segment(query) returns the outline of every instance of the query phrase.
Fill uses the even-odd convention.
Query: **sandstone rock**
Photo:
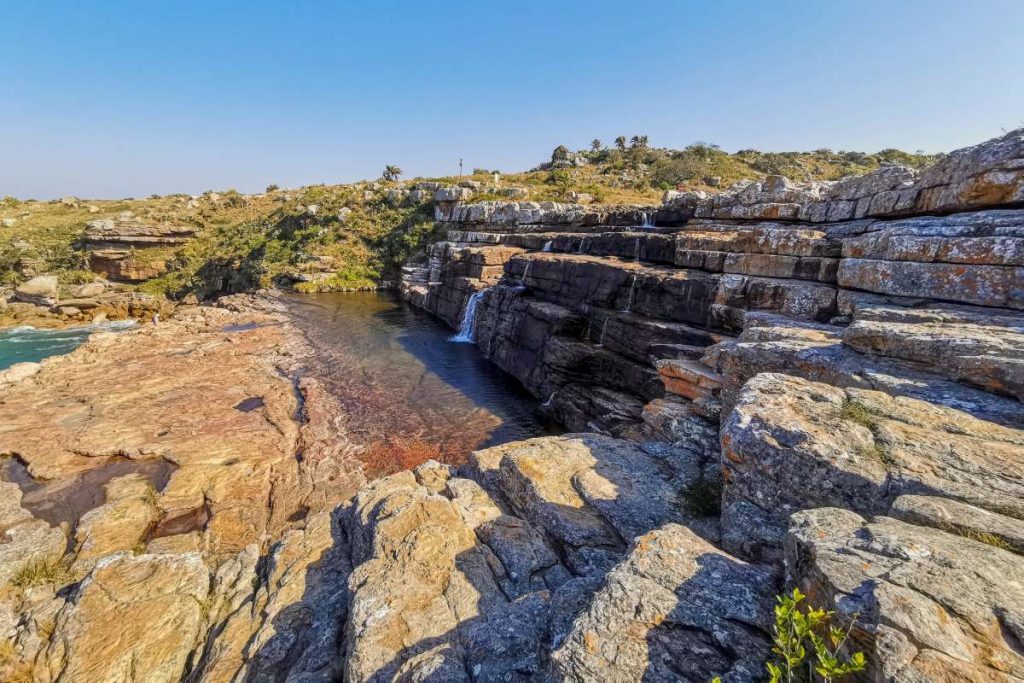
[[[40,368],[42,367],[40,363],[30,362],[16,363],[7,368],[0,370],[0,385],[18,382],[34,375],[39,372]]]
[[[940,529],[1024,554],[1024,521],[950,499],[931,496],[903,495],[895,500],[888,514],[909,523]]]
[[[51,306],[56,303],[58,296],[58,282],[56,276],[48,275],[39,275],[15,287],[15,300],[38,305]]]
[[[986,313],[952,307],[925,309],[902,309],[877,306],[859,307],[851,325],[843,333],[843,342],[860,352],[896,357],[927,364],[934,372],[979,386],[989,391],[1010,395],[1024,401],[1024,314]]]
[[[118,551],[133,550],[158,519],[157,495],[150,482],[144,476],[136,474],[119,477],[112,480],[105,487],[106,501],[104,505],[89,511],[80,520],[75,530],[76,544],[74,571],[83,574],[101,557]]]
[[[44,521],[36,519],[21,505],[22,493],[16,484],[0,480],[0,540],[0,585],[5,584],[30,565],[51,565],[60,560],[64,553],[66,545],[65,535],[60,529],[52,527]]]
[[[907,398],[894,398],[879,392],[837,388],[782,375],[765,373],[748,382],[734,410],[722,427],[722,460],[726,483],[723,496],[723,538],[726,549],[749,556],[773,557],[779,548],[764,541],[766,535],[778,539],[790,513],[814,507],[842,507],[864,514],[884,514],[894,499],[903,493],[939,495],[1023,519],[1024,507],[1021,503],[1024,436],[1021,431],[986,422],[955,410]]]
[[[871,260],[846,258],[840,262],[837,279],[840,286],[905,297],[921,297],[986,306],[1024,309],[1024,268],[996,266]]]
[[[782,372],[839,387],[871,389],[897,396],[905,396],[956,409],[983,419],[1021,428],[1024,424],[1019,401],[1005,398],[946,379],[934,372],[922,371],[928,367],[892,358],[862,355],[843,343],[843,328],[800,321],[770,314],[751,312],[745,315],[745,329],[738,340],[722,342],[708,349],[703,361],[724,377],[720,398],[726,410],[731,409],[745,383],[760,372]]]
[[[198,555],[140,555],[114,554],[100,562],[77,588],[69,603],[60,611],[49,646],[37,664],[37,674],[42,681],[87,680],[121,680],[178,681],[183,677],[189,657],[204,624],[203,606],[209,590],[208,570]]]
[[[786,541],[786,562],[794,581],[815,602],[837,612],[844,623],[856,617],[852,638],[856,647],[866,650],[869,678],[899,681],[947,680],[979,681],[1014,680],[1024,675],[1024,658],[1017,644],[1024,634],[1024,602],[1021,591],[1012,589],[1024,579],[1024,558],[1000,548],[932,529],[916,526],[883,517],[870,521],[848,510],[824,508],[795,514]]]
[[[946,217],[928,216],[873,224],[871,232],[843,241],[843,255],[848,258],[886,260],[1016,266],[1024,265],[1024,210],[1004,211],[968,212]]]
[[[282,318],[270,313],[197,307],[181,317],[118,334],[95,334],[76,352],[47,360],[31,380],[4,385],[0,414],[0,453],[18,453],[34,477],[50,480],[54,487],[70,484],[81,472],[99,472],[115,457],[137,461],[173,463],[170,479],[160,492],[156,537],[199,531],[204,535],[203,549],[213,555],[236,553],[251,543],[279,535],[299,509],[319,510],[345,499],[363,480],[358,476],[337,476],[346,468],[358,473],[358,462],[344,451],[331,411],[338,408],[329,395],[321,395],[305,413],[298,412],[297,387],[288,372],[310,349]],[[234,407],[255,396],[261,400],[261,409],[247,412]],[[328,449],[326,435],[340,450]],[[296,460],[298,451],[306,454],[301,463]]]
[[[746,564],[725,554],[684,527],[672,523],[635,539],[627,558],[610,572],[602,587],[551,656],[559,680],[578,681],[609,680],[709,680],[718,675],[730,680],[759,680],[770,649],[767,636],[771,619],[774,588],[770,571]]]
[[[469,188],[457,187],[445,187],[437,189],[434,195],[435,202],[452,202],[463,201],[472,197],[473,191]]]

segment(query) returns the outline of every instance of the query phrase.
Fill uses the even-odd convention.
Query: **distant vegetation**
[[[595,138],[585,150],[574,151],[559,145],[550,160],[530,171],[503,175],[499,171],[475,167],[471,175],[398,181],[405,173],[396,165],[386,165],[379,182],[344,185],[316,185],[290,191],[271,184],[263,194],[245,195],[233,189],[191,197],[182,194],[123,200],[80,200],[72,198],[47,202],[0,198],[0,286],[16,284],[32,272],[53,272],[68,284],[89,280],[88,257],[79,244],[87,221],[129,211],[145,222],[199,226],[199,236],[181,249],[158,255],[170,258],[171,271],[140,286],[143,291],[177,297],[191,292],[203,296],[222,291],[239,291],[274,285],[299,275],[296,290],[313,291],[372,287],[383,280],[397,280],[402,264],[434,238],[429,190],[419,203],[388,196],[389,191],[427,180],[448,184],[470,180],[477,188],[471,201],[508,200],[509,191],[533,201],[582,201],[598,203],[657,203],[664,189],[723,190],[736,181],[780,173],[796,180],[833,180],[896,163],[920,168],[937,157],[891,149],[872,154],[821,149],[810,152],[762,152],[750,149],[728,154],[712,143],[696,142],[681,150],[651,147],[647,135],[617,136],[610,147]]]

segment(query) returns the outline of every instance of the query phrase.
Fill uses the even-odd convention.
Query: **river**
[[[288,296],[289,314],[318,352],[309,369],[326,384],[329,391],[341,402],[349,436],[358,443],[369,444],[398,439],[430,444],[449,462],[458,462],[477,448],[558,432],[557,427],[543,420],[538,411],[538,403],[516,381],[481,356],[475,345],[450,341],[455,333],[432,317],[389,292],[344,293]]]

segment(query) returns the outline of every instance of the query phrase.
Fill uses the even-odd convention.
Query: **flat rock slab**
[[[978,386],[988,391],[1012,396],[1024,401],[1024,315],[997,312],[985,313],[953,307],[926,309],[905,309],[875,306],[858,308],[851,325],[843,331],[843,343],[860,352],[875,354],[923,363],[937,373]]]

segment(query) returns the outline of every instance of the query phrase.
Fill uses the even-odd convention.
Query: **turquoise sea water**
[[[68,353],[81,345],[91,333],[101,330],[117,331],[126,329],[135,325],[135,321],[117,321],[102,324],[54,330],[43,330],[25,326],[0,330],[0,370],[21,362],[37,362],[48,357]]]

